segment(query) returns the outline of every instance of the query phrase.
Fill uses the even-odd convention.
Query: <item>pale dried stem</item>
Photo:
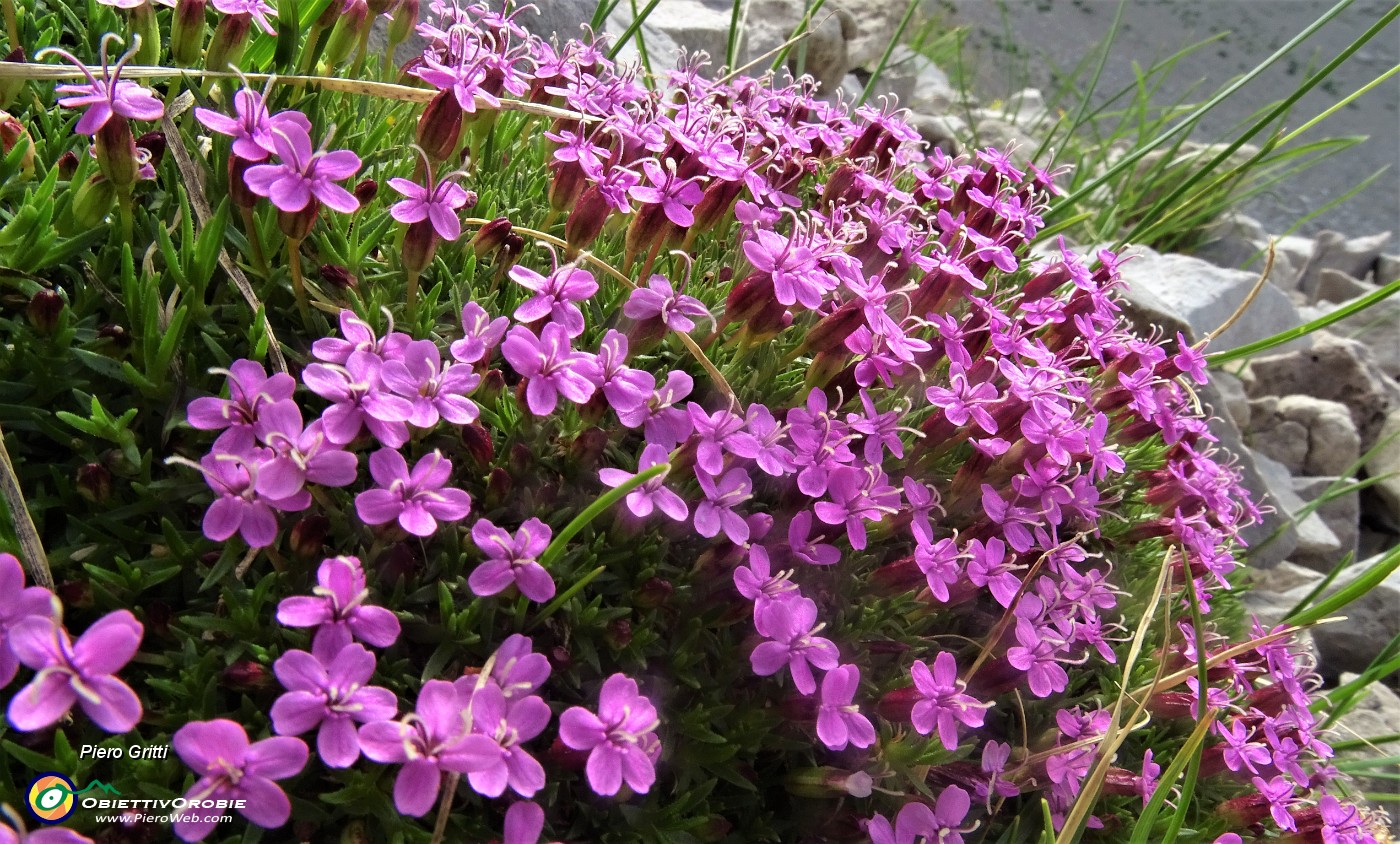
[[[28,509],[8,451],[4,444],[4,432],[0,429],[0,493],[9,512],[20,546],[22,562],[36,585],[52,590],[54,583],[46,554]]]

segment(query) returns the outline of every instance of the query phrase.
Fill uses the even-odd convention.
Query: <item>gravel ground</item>
[[[1300,0],[1128,0],[1120,31],[1101,80],[1100,91],[1113,91],[1132,81],[1134,61],[1142,67],[1220,31],[1230,33],[1180,64],[1159,91],[1159,102],[1171,102],[1199,86],[1189,102],[1199,102],[1276,50],[1333,4]],[[1311,220],[1301,231],[1309,235],[1327,227],[1355,237],[1387,230],[1400,234],[1400,77],[1393,77],[1313,129],[1310,138],[1365,134],[1369,140],[1299,175],[1273,193],[1253,199],[1245,209],[1273,232],[1282,232],[1301,217],[1333,199],[1385,164],[1391,168],[1362,193]],[[1005,0],[1010,39],[1003,25],[1002,3],[989,0],[929,0],[929,12],[957,24],[970,26],[968,66],[975,69],[974,89],[985,99],[1003,96],[1015,88],[1035,86],[1049,94],[1056,86],[1056,70],[1067,72],[1106,35],[1118,4],[1112,0]],[[1324,65],[1391,8],[1392,3],[1360,0],[1204,119],[1194,134],[1199,141],[1224,138],[1256,109],[1289,95],[1303,81],[1309,60]],[[1297,104],[1288,126],[1299,125],[1400,62],[1400,24],[1397,20]],[[1008,71],[1015,66],[1023,68],[1017,76]]]

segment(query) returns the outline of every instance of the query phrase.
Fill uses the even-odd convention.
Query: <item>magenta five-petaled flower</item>
[[[186,410],[190,426],[203,430],[221,430],[231,427],[254,425],[263,406],[292,398],[296,385],[296,380],[286,373],[276,373],[269,377],[261,364],[251,360],[241,359],[232,363],[228,370],[211,370],[226,375],[230,398],[202,397],[192,400]]]
[[[437,530],[438,521],[457,521],[467,516],[471,508],[471,500],[466,492],[446,485],[451,474],[452,464],[437,450],[420,458],[411,471],[402,455],[394,449],[379,449],[369,459],[371,475],[379,486],[361,493],[356,497],[356,512],[364,523],[378,525],[397,520],[402,528],[415,536],[429,537]]]
[[[686,502],[676,493],[663,485],[668,472],[662,473],[632,489],[624,499],[632,515],[643,518],[658,510],[676,521],[683,521],[689,513]],[[669,455],[664,447],[651,443],[643,449],[636,474],[613,468],[604,468],[599,471],[600,480],[609,487],[617,487],[650,468],[667,462]]]
[[[471,574],[467,583],[475,595],[484,597],[494,595],[514,584],[524,596],[540,604],[554,598],[555,586],[552,576],[539,564],[538,559],[548,546],[551,535],[549,527],[537,518],[531,518],[524,523],[514,535],[484,519],[477,521],[472,530],[472,538],[478,548],[486,555],[486,559]]]
[[[132,689],[114,675],[133,658],[142,639],[143,627],[128,610],[112,612],[95,622],[74,642],[55,617],[36,613],[23,618],[8,631],[8,646],[17,660],[37,672],[29,684],[18,691],[8,705],[8,719],[17,731],[34,731],[56,723],[76,704],[103,730],[118,734],[130,732],[141,718],[142,705]]]
[[[858,748],[870,747],[876,741],[876,732],[868,718],[859,712],[859,707],[853,703],[860,681],[860,669],[853,665],[839,665],[826,673],[821,683],[817,727],[818,736],[827,748],[838,751],[846,748],[848,744]]]
[[[366,685],[375,670],[376,658],[359,643],[343,646],[328,662],[316,654],[299,650],[288,651],[274,663],[274,673],[287,692],[274,702],[269,714],[277,734],[296,736],[317,728],[317,750],[320,757],[330,768],[346,768],[361,756],[356,724],[392,719],[397,712],[397,699],[390,690]]]
[[[937,654],[932,671],[923,660],[915,661],[911,671],[915,686],[922,699],[915,704],[911,712],[911,720],[917,732],[927,735],[936,730],[945,748],[954,751],[958,746],[958,722],[970,727],[979,727],[983,725],[986,710],[990,704],[980,702],[965,692],[966,684],[958,678],[956,661],[952,654],[946,651]]]
[[[387,647],[397,640],[401,628],[397,617],[388,609],[366,603],[369,596],[364,571],[358,558],[350,556],[326,558],[318,568],[317,583],[310,596],[291,596],[282,600],[277,609],[277,622],[290,627],[318,627],[317,650],[321,647],[320,639],[324,637],[336,644],[326,650],[333,652],[355,640],[379,647]]]
[[[599,287],[593,274],[572,264],[564,264],[545,276],[518,264],[509,270],[509,278],[536,294],[523,302],[514,313],[514,319],[527,324],[548,317],[555,324],[563,326],[571,339],[584,333],[585,324],[582,312],[576,303],[587,300],[597,293]]]
[[[278,130],[288,131],[293,125],[309,135],[313,125],[302,112],[292,110],[271,114],[265,103],[263,94],[243,87],[233,97],[235,116],[231,117],[209,109],[195,108],[195,115],[199,122],[212,131],[233,138],[231,149],[236,156],[250,162],[261,162],[277,151],[274,141]]]
[[[639,286],[632,291],[623,307],[624,315],[635,320],[658,319],[670,330],[688,334],[696,328],[696,319],[711,319],[711,313],[699,299],[677,292],[667,277],[653,274],[645,287]]]
[[[868,822],[867,831],[873,844],[913,844],[917,841],[934,842],[941,844],[964,844],[963,834],[973,830],[976,825],[962,826],[971,805],[971,798],[963,788],[951,784],[941,792],[933,807],[921,802],[909,802],[902,807],[893,825],[883,816],[877,815]]]
[[[479,736],[473,736],[465,705],[453,683],[442,680],[429,680],[423,686],[418,696],[415,712],[399,721],[383,720],[367,724],[360,728],[359,741],[364,756],[376,762],[402,765],[395,781],[394,794],[395,806],[401,813],[416,817],[424,815],[437,800],[444,772],[468,773],[481,767],[480,757],[471,751],[480,748]]]
[[[68,95],[57,100],[61,107],[86,109],[73,130],[79,134],[94,135],[114,117],[147,121],[159,121],[164,114],[164,105],[152,91],[134,82],[120,79],[122,70],[139,49],[139,38],[133,38],[133,46],[120,57],[115,66],[109,65],[107,47],[110,42],[120,40],[110,33],[103,37],[100,49],[101,77],[94,76],[84,63],[66,51],[51,47],[37,52],[36,59],[51,54],[57,55],[77,67],[88,80],[84,83],[67,83],[56,86],[55,93]]]
[[[817,606],[810,598],[790,596],[785,599],[772,601],[756,606],[754,621],[758,632],[769,640],[758,645],[750,656],[752,669],[760,676],[769,676],[787,667],[790,671],[796,688],[802,695],[811,695],[818,689],[812,667],[830,671],[839,663],[839,653],[835,644],[817,634],[825,625],[817,623]]]
[[[270,36],[275,36],[277,31],[272,27],[269,17],[275,17],[277,13],[275,8],[264,0],[212,0],[215,9],[225,15],[249,15],[263,32]],[[218,71],[225,68],[213,68]]]
[[[260,164],[249,168],[244,177],[252,193],[268,198],[280,211],[298,213],[317,201],[341,213],[352,213],[359,208],[359,202],[349,191],[334,183],[354,176],[361,166],[360,158],[349,150],[315,150],[308,131],[296,122],[288,121],[272,128],[272,146],[279,160],[277,164]]]
[[[457,182],[458,174],[452,174],[435,181],[430,166],[425,164],[427,171],[424,185],[399,177],[390,179],[388,184],[406,198],[392,206],[390,210],[391,215],[396,221],[407,224],[414,224],[428,220],[439,237],[450,242],[455,241],[460,237],[461,229],[457,211],[470,203],[472,195]]]
[[[407,343],[395,358],[385,362],[379,372],[382,385],[411,403],[411,412],[406,421],[416,428],[428,429],[438,424],[440,419],[460,426],[475,421],[479,412],[477,405],[467,397],[479,384],[480,378],[470,366],[449,364],[444,367],[438,346],[429,339]]]
[[[519,325],[512,328],[501,344],[501,351],[507,362],[526,379],[526,399],[530,412],[538,416],[546,416],[555,410],[560,395],[578,404],[587,403],[597,388],[590,376],[593,360],[591,355],[573,350],[568,330],[556,321],[543,326],[538,338],[529,328]]]
[[[174,733],[171,742],[178,755],[200,778],[184,796],[187,801],[243,801],[239,813],[256,825],[269,829],[279,827],[289,819],[291,809],[290,801],[275,781],[288,778],[300,772],[308,760],[308,747],[298,738],[274,737],[250,743],[244,728],[231,720],[217,719],[210,721],[188,723]],[[219,823],[220,814],[206,811],[188,814],[174,824],[174,832],[184,841],[200,841],[209,835]]]
[[[635,793],[647,793],[655,781],[655,764],[660,752],[660,744],[654,732],[660,723],[655,706],[641,693],[635,681],[619,673],[609,677],[602,686],[597,715],[582,707],[573,707],[563,713],[560,720],[560,738],[572,749],[589,751],[586,772],[589,783],[595,793],[604,796],[616,795],[624,781]]]

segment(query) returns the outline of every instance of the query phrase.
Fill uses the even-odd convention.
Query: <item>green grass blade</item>
[[[1286,618],[1283,623],[1289,625],[1304,625],[1314,623],[1334,614],[1369,592],[1400,567],[1400,546],[1385,554],[1372,566],[1341,590],[1311,606]]]
[[[877,85],[896,47],[901,41],[905,30],[911,21],[919,6],[920,0],[910,0],[899,24],[856,102],[857,106],[864,104]]]
[[[1341,0],[1299,33],[1248,72],[1224,88],[1169,129],[1125,157],[1107,171],[1062,199],[1045,214],[1046,220],[1066,212],[1082,199],[1132,166],[1144,157],[1173,138],[1186,132],[1202,117],[1256,78],[1286,54],[1305,41],[1354,2],[1354,0]]]
[[[738,56],[738,49],[741,33],[741,16],[743,4],[743,0],[733,0],[729,28],[726,43],[725,66],[727,70],[735,69]]]
[[[1396,280],[1377,290],[1324,316],[1294,328],[1230,350],[1206,355],[1208,365],[1215,367],[1251,356],[1304,336],[1354,315],[1400,291],[1400,280]]]
[[[646,20],[659,4],[660,0],[653,0],[638,14],[636,10],[635,0],[631,0],[634,13],[634,18],[629,25],[619,37],[609,51],[607,56],[610,60],[615,59],[627,42],[635,36],[638,41],[639,52],[645,60],[645,52],[644,39],[639,32]]]

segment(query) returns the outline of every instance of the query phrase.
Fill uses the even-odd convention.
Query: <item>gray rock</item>
[[[896,97],[900,105],[912,112],[933,115],[946,114],[961,102],[960,92],[954,88],[945,72],[925,56],[901,45],[894,51],[879,80],[879,91]]]
[[[1262,272],[1270,236],[1256,218],[1240,213],[1230,213],[1206,228],[1203,233],[1203,244],[1192,252],[1195,256],[1227,269],[1248,269],[1257,273]],[[1287,256],[1280,253],[1276,248],[1275,265],[1269,280],[1284,290],[1290,289],[1293,265]]]
[[[1371,740],[1400,734],[1400,696],[1382,683],[1374,683],[1367,690],[1365,697],[1350,711],[1338,719],[1333,725],[1334,741]],[[1338,760],[1369,760],[1384,757],[1400,756],[1400,739],[1388,742],[1375,743],[1339,753]],[[1378,777],[1358,777],[1351,786],[1361,792],[1391,794],[1395,792],[1394,780]],[[1392,832],[1400,821],[1400,800],[1391,800],[1377,804],[1389,814],[1392,820]],[[1392,763],[1388,765],[1378,766],[1371,769],[1375,774],[1400,775],[1400,764]],[[1358,675],[1348,672],[1339,677],[1342,684],[1356,680]]]
[[[1400,279],[1400,255],[1382,254],[1377,261],[1374,278],[1375,282],[1379,285],[1384,285]]]
[[[788,69],[811,75],[828,95],[835,95],[848,71],[858,66],[849,59],[847,45],[858,33],[857,21],[849,10],[828,2],[812,19],[808,29],[811,34],[788,54]],[[781,47],[799,27],[806,13],[807,5],[801,0],[748,0],[742,9],[743,31],[740,43],[740,64],[747,63]],[[725,11],[724,31],[727,39],[730,11]],[[724,9],[732,10],[732,3],[722,2]],[[698,0],[707,3],[720,3],[722,0]]]
[[[1301,273],[1315,249],[1315,241],[1311,238],[1294,235],[1286,235],[1276,240],[1276,268],[1280,261],[1287,261],[1289,272],[1286,276],[1277,271],[1271,275],[1270,282],[1288,291],[1294,291],[1298,289]]]
[[[1393,525],[1400,524],[1400,407],[1389,413],[1377,436],[1377,441],[1385,443],[1368,460],[1365,467],[1368,478],[1385,478],[1373,486],[1381,505],[1389,511],[1380,516],[1390,516],[1385,521]]]
[[[938,147],[951,156],[963,151],[970,136],[970,132],[965,121],[960,117],[949,114],[930,115],[917,113],[911,115],[909,119],[910,124],[921,136],[926,143]]]
[[[1241,430],[1250,430],[1251,406],[1242,381],[1233,374],[1220,370],[1210,370],[1209,375],[1211,381],[1219,391],[1224,404],[1223,410],[1228,413],[1235,425]],[[1216,408],[1218,414],[1223,408]]]
[[[1148,322],[1170,327],[1174,323],[1185,324],[1192,339],[1199,339],[1223,325],[1243,302],[1259,277],[1256,273],[1222,268],[1199,258],[1176,254],[1163,255],[1142,246],[1133,251],[1141,256],[1121,265],[1126,297]],[[1228,349],[1270,336],[1300,324],[1298,310],[1282,291],[1266,284],[1238,321],[1212,343],[1214,349]],[[1309,345],[1308,338],[1300,338],[1293,349]]]
[[[1336,402],[1305,395],[1289,395],[1275,400],[1272,396],[1251,404],[1252,424],[1246,439],[1251,446],[1286,465],[1292,473],[1316,476],[1337,476],[1347,471],[1359,456],[1360,439],[1347,407]]]
[[[852,68],[863,68],[873,70],[890,43],[895,39],[899,24],[904,14],[907,4],[904,0],[845,0],[846,7],[852,14],[858,29],[848,43],[848,57]],[[822,10],[831,9],[831,1],[827,1]]]
[[[1300,519],[1298,515],[1306,504],[1293,490],[1292,477],[1285,466],[1259,453],[1253,453],[1254,464],[1265,485],[1267,495],[1261,502],[1277,510],[1273,517],[1293,526],[1296,538],[1294,547],[1282,556],[1299,563],[1310,563],[1309,567],[1321,570],[1330,570],[1331,563],[1324,565],[1324,561],[1335,561],[1341,557],[1342,543],[1316,512]],[[1264,559],[1277,555],[1277,550],[1256,543],[1250,550],[1248,559],[1251,565],[1257,565],[1256,554],[1265,554]]]
[[[1376,290],[1376,286],[1333,269],[1324,269],[1319,274],[1317,286],[1312,298],[1314,302],[1342,303],[1368,294]]]
[[[1349,238],[1336,232],[1324,231],[1316,237],[1313,251],[1299,279],[1299,289],[1311,297],[1315,292],[1322,270],[1329,269],[1363,280],[1375,270],[1379,257],[1392,236],[1389,231],[1367,237]]]
[[[1327,570],[1347,554],[1356,555],[1360,531],[1360,493],[1354,490],[1337,496],[1318,507],[1316,514],[1338,538],[1340,547],[1335,559],[1325,560],[1307,560],[1299,558],[1295,561],[1309,568]],[[1293,477],[1293,488],[1296,494],[1306,502],[1314,502],[1336,483],[1339,489],[1355,483],[1353,479],[1347,478],[1338,483],[1339,479],[1335,477]]]
[[[1016,125],[1030,132],[1038,131],[1049,119],[1049,112],[1042,92],[1035,88],[1026,88],[1007,97],[1002,110],[1005,117]]]
[[[990,112],[985,109],[976,109],[971,112],[974,123],[973,144],[978,148],[990,147],[1004,152],[1009,151],[1010,158],[1017,166],[1024,167],[1030,162],[1030,158],[1039,143],[1018,126],[1004,119],[999,112]]]
[[[1312,335],[1315,339],[1312,349],[1278,353],[1252,359],[1249,368],[1253,378],[1248,388],[1251,396],[1303,394],[1339,402],[1347,406],[1358,431],[1363,452],[1375,443],[1388,414],[1400,404],[1400,388],[1382,372],[1365,344],[1320,331]]]

